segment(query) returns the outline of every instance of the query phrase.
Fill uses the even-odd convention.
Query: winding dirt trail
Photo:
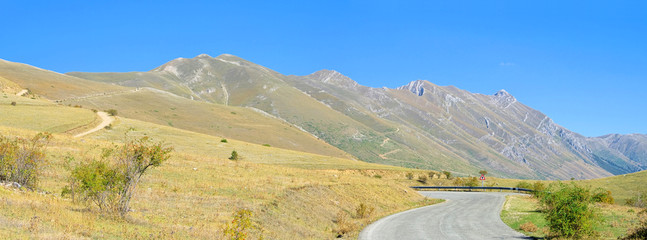
[[[82,133],[76,135],[73,137],[77,138],[93,133],[100,130],[109,125],[114,121],[114,117],[110,117],[107,112],[98,111],[97,114],[102,120],[102,122],[94,128]]]
[[[27,93],[28,93],[28,90],[26,89],[24,89],[22,90],[15,95],[18,96],[22,96]]]

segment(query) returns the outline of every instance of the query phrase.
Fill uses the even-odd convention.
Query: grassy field
[[[549,230],[544,215],[539,209],[539,204],[538,200],[532,197],[524,195],[511,195],[508,196],[501,215],[503,221],[512,228],[529,236],[541,238],[545,237],[549,234]],[[638,224],[638,218],[637,213],[642,209],[631,207],[606,204],[596,204],[596,208],[598,208],[601,219],[600,223],[593,228],[600,233],[600,238],[605,239],[615,239],[626,234],[628,229]],[[538,230],[534,232],[528,232],[520,229],[521,224],[530,222],[537,226]]]
[[[54,104],[47,101],[25,97],[19,97],[12,94],[0,93],[0,122],[0,126],[4,126],[56,133],[69,132],[77,132],[95,125],[99,120],[95,113],[87,109],[68,107]],[[11,105],[13,101],[17,104],[15,106]]]
[[[334,230],[340,227],[333,221],[340,212],[349,216],[353,231],[344,238],[354,238],[362,227],[371,221],[395,212],[432,203],[400,182],[374,176],[379,173],[388,176],[404,176],[405,169],[372,164],[346,159],[304,153],[242,142],[230,139],[225,144],[215,137],[129,119],[120,118],[110,130],[104,130],[83,139],[75,139],[67,135],[56,134],[48,149],[47,166],[44,170],[40,184],[41,193],[0,187],[0,223],[0,235],[15,238],[78,238],[137,239],[141,238],[210,239],[222,237],[222,228],[236,209],[246,208],[253,212],[253,221],[262,231],[252,232],[253,237],[262,235],[267,239],[329,239],[335,237]],[[134,210],[126,219],[116,219],[103,215],[95,209],[60,197],[59,193],[67,181],[70,166],[98,155],[101,149],[123,140],[124,129],[130,129],[131,137],[146,136],[165,141],[176,148],[172,158],[164,165],[151,171],[143,180],[131,205]],[[361,202],[376,209],[369,218],[354,218],[355,209]],[[0,127],[4,136],[33,136],[34,131]],[[234,147],[240,154],[243,160],[233,161],[226,159]],[[76,160],[70,162],[64,161],[70,155]]]

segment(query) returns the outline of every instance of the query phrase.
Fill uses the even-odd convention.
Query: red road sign
[[[480,180],[485,180],[485,175],[481,175]]]

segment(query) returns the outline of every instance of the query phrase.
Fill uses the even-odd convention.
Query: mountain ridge
[[[633,160],[600,139],[586,138],[556,124],[546,115],[521,103],[507,91],[501,90],[491,95],[473,93],[450,86],[441,87],[425,80],[416,80],[395,89],[365,87],[334,70],[321,70],[305,76],[287,76],[237,57],[223,54],[215,58],[202,54],[192,58],[177,58],[148,72],[136,73],[71,73],[67,74],[90,80],[108,82],[133,87],[151,87],[171,92],[186,98],[219,104],[252,107],[295,125],[364,161],[411,167],[448,170],[467,175],[482,168],[503,176],[548,179],[591,178],[636,171],[645,168],[642,159]],[[632,157],[642,157],[639,150]]]

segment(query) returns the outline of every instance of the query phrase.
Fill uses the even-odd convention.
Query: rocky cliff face
[[[146,85],[173,92],[191,99],[256,108],[282,119],[365,161],[412,167],[454,171],[459,174],[474,175],[478,170],[485,169],[499,176],[554,179],[589,178],[636,171],[647,168],[644,135],[636,137],[608,136],[590,139],[557,125],[547,116],[519,102],[504,89],[492,95],[475,94],[451,86],[441,87],[427,81],[417,80],[396,89],[365,87],[336,71],[322,70],[306,76],[286,76],[231,55],[223,55],[213,58],[204,54],[191,59],[179,58],[146,73],[137,74],[119,83]],[[107,79],[105,75],[86,74],[75,74],[93,80]]]

